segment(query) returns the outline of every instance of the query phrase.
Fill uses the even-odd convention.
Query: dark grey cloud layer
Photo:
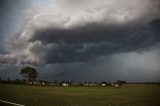
[[[64,80],[90,81],[97,80],[106,80],[113,81],[119,79],[134,81],[159,81],[160,68],[159,66],[160,60],[159,56],[160,38],[160,0],[136,0],[132,1],[126,0],[122,1],[116,0],[103,0],[99,1],[95,0],[81,0],[83,1],[69,0],[45,1],[41,0],[36,2],[16,0],[13,2],[7,1],[1,1],[0,12],[1,15],[0,20],[0,73],[0,77],[7,78],[6,76],[14,76],[13,78],[19,77],[18,71],[21,67],[21,63],[22,61],[27,65],[35,66],[40,65],[38,68],[40,74],[39,78],[51,80],[59,79]],[[31,9],[32,2],[41,6],[37,8]],[[13,68],[13,72],[9,71]],[[144,78],[140,77],[144,75]],[[47,3],[44,5],[40,4]],[[21,26],[23,22],[23,26]]]
[[[39,64],[58,63],[73,62],[86,61],[90,61],[102,55],[107,55],[124,52],[131,52],[136,50],[141,49],[147,48],[159,42],[159,21],[154,21],[160,17],[158,13],[160,12],[159,5],[160,1],[157,0],[153,2],[149,0],[145,2],[140,1],[136,2],[137,1],[129,2],[130,1],[119,2],[116,0],[110,1],[112,2],[101,0],[104,1],[99,3],[96,1],[87,0],[79,6],[83,9],[78,8],[74,9],[77,11],[73,11],[73,9],[68,9],[72,0],[67,1],[63,0],[57,3],[57,7],[53,12],[52,7],[48,7],[49,5],[45,7],[41,8],[34,13],[26,13],[31,16],[26,21],[25,25],[23,29],[19,35],[13,39],[10,39],[7,45],[9,53],[5,55],[1,56],[1,61],[13,61],[16,63],[21,63],[22,59],[27,63],[32,64]],[[113,8],[112,5],[116,5],[118,7]],[[75,8],[75,6],[71,6],[71,8]],[[85,3],[89,5],[90,6],[86,6]]]
[[[61,80],[65,80],[67,79],[75,81],[104,81],[102,80],[109,81],[115,81],[118,79],[125,80],[131,82],[135,82],[154,81],[159,81],[160,79],[159,74],[160,76],[159,64],[160,58],[155,57],[160,53],[158,49],[158,51],[151,52],[153,51],[147,52],[142,53],[144,54],[139,54],[131,52],[129,53],[121,53],[110,56],[102,56],[98,58],[91,62],[81,62],[54,64],[49,64],[38,68],[40,71],[40,76],[39,76],[41,79],[56,80],[56,79]],[[44,71],[47,70],[49,71]]]
[[[123,52],[128,52],[135,51],[141,49],[147,48],[156,44],[160,42],[160,23],[159,19],[154,19],[156,20],[153,20],[147,25],[140,28],[139,29],[135,28],[130,29],[129,27],[118,26],[114,25],[109,26],[99,25],[93,24],[84,26],[79,28],[69,29],[46,29],[37,31],[30,40],[30,42],[38,41],[42,42],[43,45],[51,44],[53,43],[58,45],[57,47],[50,51],[49,55],[46,57],[48,58],[47,63],[68,62],[82,61],[86,61],[101,55],[108,55]]]

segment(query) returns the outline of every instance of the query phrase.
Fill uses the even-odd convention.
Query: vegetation
[[[124,81],[120,80],[119,80],[114,83],[106,82],[107,81],[97,82],[90,82],[78,83],[71,81],[60,81],[56,80],[52,82],[40,80],[36,80],[36,79],[38,75],[37,70],[31,67],[26,67],[21,70],[20,74],[21,74],[27,79],[19,80],[21,79],[12,80],[8,77],[5,81],[0,78],[0,100],[3,100],[20,104],[27,106],[159,106],[160,104],[159,100],[160,96],[160,83],[149,82],[141,84],[129,84]],[[8,104],[0,102],[0,106],[9,106]],[[25,86],[26,82],[28,82],[26,83],[33,86]],[[67,84],[68,86],[63,87],[63,84]],[[31,84],[30,83],[30,82],[35,82]]]
[[[24,78],[25,76],[27,79],[27,83],[30,81],[35,81],[38,75],[38,73],[36,69],[31,67],[26,67],[22,69],[21,70],[20,74],[22,74]]]
[[[120,84],[118,85],[122,86],[122,84],[126,84],[126,82],[121,80],[116,81],[116,84]]]
[[[0,99],[25,105],[26,106],[159,106],[160,104],[159,97],[160,99],[160,86],[155,84],[131,84],[125,85],[120,88],[114,87],[92,87],[72,86],[67,87],[53,86],[35,86],[15,85],[7,85],[3,84],[5,85],[0,85]],[[0,103],[1,106],[5,105],[6,104]]]

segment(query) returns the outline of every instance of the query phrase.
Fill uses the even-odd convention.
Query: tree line
[[[101,85],[108,86],[112,86],[112,84],[118,84],[119,86],[123,86],[121,85],[126,83],[126,81],[119,80],[114,83],[106,82],[107,81],[97,82],[88,82],[78,83],[71,81],[60,81],[56,80],[51,82],[42,80],[37,80],[38,74],[38,73],[36,69],[37,68],[29,67],[25,67],[21,69],[20,72],[20,74],[26,79],[19,80],[21,79],[11,80],[9,78],[6,80],[2,80],[0,77],[0,83],[15,84],[19,84],[34,85],[47,85],[62,86],[64,84],[66,84],[68,86],[76,85],[83,86],[103,86]]]

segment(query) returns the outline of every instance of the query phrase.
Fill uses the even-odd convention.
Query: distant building
[[[68,86],[68,83],[63,83],[62,86]]]
[[[101,86],[106,86],[106,84],[102,84]]]
[[[117,87],[120,85],[118,84],[113,85],[116,87]]]

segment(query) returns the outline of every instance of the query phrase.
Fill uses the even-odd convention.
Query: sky
[[[24,66],[31,66],[36,68],[39,74],[38,79],[49,80],[49,81],[58,80],[87,81],[106,81],[110,82],[118,80],[124,80],[128,82],[146,82],[150,81],[159,82],[160,80],[160,5],[160,0],[122,0],[124,1],[116,0],[33,0],[13,0],[1,0],[0,3],[0,77],[3,79],[12,78],[10,79],[23,78],[19,73],[21,68],[23,67],[22,62],[24,63]]]

